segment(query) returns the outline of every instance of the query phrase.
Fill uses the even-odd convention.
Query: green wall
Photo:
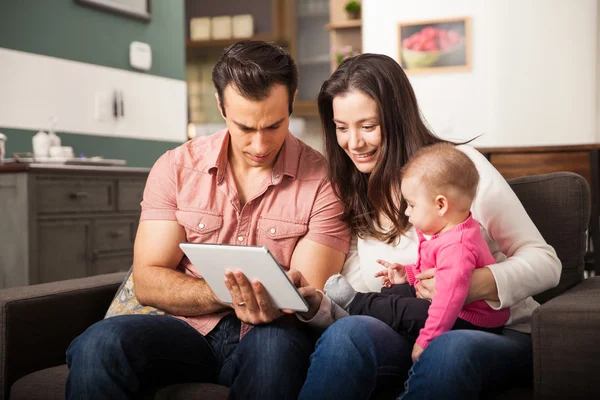
[[[147,74],[185,81],[184,0],[151,0],[152,21],[147,22],[84,6],[74,0],[0,0],[0,47],[91,64],[133,71],[129,64],[129,46],[132,41],[142,41],[151,45],[153,58],[151,69]],[[77,154],[83,153],[87,156],[99,155],[113,159],[126,159],[130,166],[150,167],[167,150],[179,145],[173,142],[110,137],[58,132],[65,146],[73,146]],[[31,137],[36,133],[30,130],[12,129],[3,126],[0,120],[0,131],[8,136],[7,158],[14,152],[32,152]]]
[[[168,150],[180,145],[174,142],[146,140],[140,140],[124,138],[115,138],[103,136],[76,134],[57,132],[57,135],[61,138],[62,146],[70,146],[74,148],[78,157],[82,152],[86,157],[101,156],[112,159],[123,159],[127,160],[127,166],[136,167],[151,167],[154,163],[162,154]],[[6,145],[6,157],[11,157],[12,153],[17,152],[32,152],[32,137],[36,132],[27,130],[0,128],[0,133],[6,134],[8,138]]]
[[[184,0],[151,0],[152,21],[146,22],[84,6],[74,0],[0,0],[0,47],[121,69],[133,70],[129,65],[129,46],[132,41],[142,41],[151,45],[153,56],[152,67],[148,74],[183,80],[185,79]]]

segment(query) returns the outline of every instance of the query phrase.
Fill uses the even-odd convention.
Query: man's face
[[[259,101],[248,100],[242,96],[229,84],[223,92],[223,104],[226,123],[230,133],[230,159],[249,168],[272,168],[276,158],[284,142],[288,132],[289,126],[288,92],[285,86],[280,84],[275,84],[272,88],[269,95],[266,99]]]

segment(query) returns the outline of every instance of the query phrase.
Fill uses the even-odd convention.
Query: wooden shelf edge
[[[347,20],[349,21],[345,21],[336,23],[330,23],[326,25],[326,29],[329,30],[343,29],[358,28],[362,27],[362,20]]]
[[[313,117],[319,115],[318,110],[317,101],[316,100],[312,101],[296,101],[294,105],[294,110],[291,117]]]
[[[207,40],[186,40],[186,49],[190,50],[199,49],[207,49],[212,48],[227,47],[231,45],[240,41],[247,40],[260,40],[270,42],[277,42],[284,45],[286,41],[279,37],[273,35],[265,34],[260,34],[249,38],[237,38],[223,39],[213,40],[215,39]]]

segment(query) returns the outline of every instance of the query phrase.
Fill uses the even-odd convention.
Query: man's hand
[[[418,298],[426,299],[431,301],[436,293],[435,282],[435,268],[431,268],[415,276],[419,281],[415,286]]]
[[[273,306],[263,285],[258,280],[251,283],[241,271],[237,270],[234,272],[230,271],[226,271],[225,276],[225,284],[229,291],[233,301],[232,306],[239,320],[253,325],[266,324],[282,316],[283,312]]]
[[[413,363],[417,361],[423,352],[424,350],[421,346],[416,343],[415,343],[413,347],[412,353],[411,355]]]
[[[298,289],[299,292],[308,304],[309,310],[304,313],[298,313],[301,317],[307,320],[312,319],[319,309],[322,301],[322,295],[313,287],[308,283],[300,271],[292,269],[286,273],[292,282]],[[286,310],[283,312],[294,312],[292,311]]]
[[[381,281],[382,285],[389,288],[394,284],[402,284],[407,283],[406,270],[402,264],[394,263],[390,263],[381,259],[376,261],[387,269],[379,271],[373,276],[377,277],[381,277]]]

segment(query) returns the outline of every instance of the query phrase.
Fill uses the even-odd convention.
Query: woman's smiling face
[[[337,142],[350,158],[361,173],[372,173],[381,153],[381,131],[376,101],[359,90],[353,90],[345,94],[334,98],[332,103]]]

